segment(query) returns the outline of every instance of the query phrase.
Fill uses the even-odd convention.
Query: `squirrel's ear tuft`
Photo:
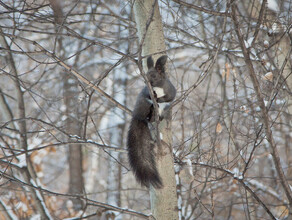
[[[148,70],[152,68],[153,66],[154,68],[154,62],[152,58],[152,56],[149,56],[147,59],[147,66]]]
[[[163,56],[162,56],[156,61],[155,68],[158,72],[164,72],[164,68],[168,57],[165,55]]]

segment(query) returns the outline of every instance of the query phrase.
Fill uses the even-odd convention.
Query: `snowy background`
[[[52,219],[76,218],[109,219],[144,219],[150,214],[149,191],[138,184],[128,166],[125,142],[130,116],[128,109],[132,110],[138,93],[143,88],[144,83],[135,61],[138,57],[137,50],[139,45],[133,11],[133,1],[77,1],[7,0],[1,2],[0,9],[0,71],[0,168],[0,219],[40,219],[42,215]],[[179,214],[180,219],[270,219],[272,214],[277,219],[285,219],[288,215],[292,194],[286,191],[282,180],[291,185],[292,171],[291,77],[291,0],[278,1],[233,1],[237,8],[237,26],[232,15],[234,11],[229,1],[205,1],[195,0],[175,1],[158,1],[164,29],[168,60],[168,73],[177,90],[176,102],[172,111],[172,125]],[[250,74],[249,60],[252,64],[259,90],[255,86]],[[243,47],[248,51],[249,59],[244,56]],[[273,145],[277,149],[279,161],[274,154]],[[239,41],[237,29],[242,36],[243,42]],[[265,108],[259,103],[259,95],[264,104]],[[267,134],[272,134],[272,143]],[[122,106],[116,107],[117,101]]]

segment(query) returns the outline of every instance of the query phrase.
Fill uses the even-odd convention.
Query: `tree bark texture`
[[[117,162],[122,159],[120,152],[108,152],[108,167],[107,202],[112,205],[121,206],[121,186],[122,180],[121,169],[121,165]],[[125,112],[118,108],[112,108],[111,111],[108,126],[110,130],[110,144],[116,146],[124,146],[125,134],[125,119],[126,117]],[[112,90],[114,99],[115,99],[121,104],[125,105],[126,101],[126,81],[127,79],[126,70],[121,72],[117,71],[114,71],[113,87]]]
[[[68,76],[66,72],[63,79],[64,99],[64,103],[66,107],[66,132],[72,135],[76,135],[81,136],[82,127],[81,116],[81,104],[78,100],[78,85],[76,77]],[[69,178],[69,187],[68,191],[70,194],[79,195],[83,194],[84,186],[83,176],[82,161],[83,154],[82,153],[82,145],[75,143],[73,144],[68,144],[68,148]],[[62,32],[62,27],[64,20],[64,14],[62,8],[62,2],[57,0],[49,0],[54,13],[55,24],[55,28],[56,32]],[[63,45],[63,37],[59,37],[55,39],[58,43],[60,53],[65,57],[66,53],[65,48],[61,45]],[[76,197],[72,199],[74,209],[78,210],[82,209],[83,205],[82,201]],[[78,62],[78,55],[75,61]]]
[[[162,179],[164,186],[162,189],[156,189],[152,186],[150,190],[151,204],[151,209],[153,216],[157,219],[167,220],[178,219],[176,186],[175,179],[174,164],[172,152],[172,142],[171,121],[170,119],[164,120],[159,123],[159,131],[161,139],[157,152],[156,157],[158,171]],[[163,28],[161,17],[159,10],[158,1],[154,0],[145,1],[141,0],[139,1],[135,1],[134,8],[135,18],[138,31],[139,40],[142,47],[142,56],[147,56],[153,54],[154,61],[160,56],[165,53],[166,48],[164,39]],[[144,60],[144,68],[146,66]]]
[[[81,105],[78,101],[77,94],[78,96],[78,90],[77,92],[78,85],[75,79],[70,76],[65,75],[64,82],[64,98],[66,109],[66,130],[69,134],[81,136],[82,123],[78,120],[81,118],[80,109]],[[82,159],[82,146],[76,143],[68,144],[68,152],[69,174],[69,188],[68,192],[71,194],[75,194],[79,195],[83,194],[84,184],[83,178]],[[73,203],[73,207],[77,210],[82,209],[82,200],[75,198],[72,199]]]

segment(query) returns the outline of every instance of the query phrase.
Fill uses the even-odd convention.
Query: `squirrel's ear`
[[[162,56],[156,61],[155,68],[158,72],[164,72],[164,68],[168,57],[165,55],[163,56]]]
[[[154,60],[153,62],[152,56],[149,56],[147,59],[147,64],[148,70],[153,67],[154,67]]]

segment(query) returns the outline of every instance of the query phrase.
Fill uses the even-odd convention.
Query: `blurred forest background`
[[[139,45],[133,10],[134,1],[112,0],[63,0],[0,0],[0,7],[0,173],[0,219],[62,219],[66,218],[83,219],[148,219],[150,214],[149,191],[138,184],[129,169],[125,143],[130,116],[137,95],[145,84],[136,63],[141,51]],[[173,152],[175,163],[179,219],[291,219],[292,197],[290,186],[292,182],[292,77],[291,72],[292,0],[204,0],[158,0],[162,20],[168,58],[168,72],[171,80],[177,89],[177,94],[172,111]]]

